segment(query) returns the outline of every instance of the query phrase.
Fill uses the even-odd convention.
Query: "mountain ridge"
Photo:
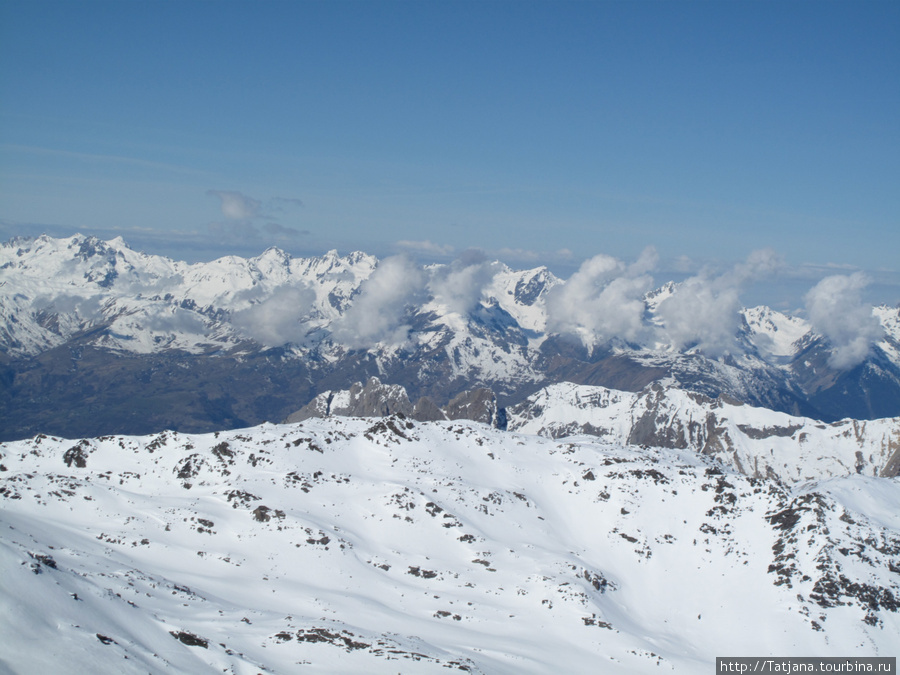
[[[871,316],[881,333],[862,362],[840,370],[832,366],[836,346],[811,330],[809,322],[762,307],[721,309],[721,326],[706,320],[719,343],[709,346],[711,338],[690,339],[671,308],[708,297],[702,280],[644,290],[650,282],[623,265],[601,260],[615,277],[590,276],[590,266],[564,281],[542,267],[517,272],[496,261],[474,258],[421,268],[402,258],[377,259],[360,251],[342,257],[335,250],[317,258],[294,258],[274,247],[251,259],[231,256],[207,263],[190,264],[132,251],[120,238],[105,242],[81,235],[59,240],[44,236],[33,240],[15,240],[0,246],[0,419],[7,441],[43,432],[66,435],[148,432],[154,429],[124,424],[151,409],[158,428],[206,431],[282,419],[325,391],[340,390],[372,376],[404,387],[412,399],[427,397],[441,407],[462,392],[483,386],[495,392],[501,407],[512,406],[546,385],[564,381],[638,391],[655,381],[674,381],[684,389],[832,422],[848,416],[864,419],[900,416],[900,308],[878,307]],[[80,399],[59,388],[55,373],[69,373],[72,387],[85,393]],[[198,396],[171,394],[183,390],[186,377]],[[246,383],[238,389],[231,385],[237,377]]]
[[[515,673],[572,672],[706,672],[722,654],[865,656],[896,654],[900,630],[900,415],[855,419],[893,406],[900,312],[878,307],[869,318],[883,331],[865,354],[856,343],[833,343],[800,320],[764,307],[735,310],[732,289],[718,298],[701,280],[652,288],[642,270],[600,257],[566,281],[541,268],[521,272],[484,259],[420,268],[402,258],[376,259],[363,253],[296,259],[274,248],[251,260],[233,257],[194,266],[133,252],[122,242],[75,237],[0,247],[0,430],[14,441],[0,442],[0,595],[12,611],[0,613],[0,668],[14,672],[85,670],[98,673],[189,672],[427,672]],[[688,298],[727,304],[722,324],[696,335],[672,313]]]
[[[767,478],[790,483],[856,474],[891,478],[900,474],[900,418],[869,420],[846,419],[829,423],[755,407],[722,397],[716,399],[654,382],[638,393],[593,386],[559,383],[545,387],[514,406],[502,409],[491,391],[483,388],[462,394],[444,408],[411,403],[405,390],[398,385],[385,385],[372,376],[365,384],[357,382],[348,390],[321,394],[304,408],[287,417],[285,423],[299,422],[312,418],[406,416],[418,421],[465,419],[481,422],[496,428],[555,439],[591,435],[613,444],[689,451],[715,459],[739,473],[755,478]]]

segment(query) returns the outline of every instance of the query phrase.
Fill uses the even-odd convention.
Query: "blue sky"
[[[121,234],[136,247],[187,259],[206,259],[230,252],[255,255],[274,243],[297,255],[361,249],[383,256],[404,249],[440,259],[476,246],[519,267],[545,262],[565,268],[599,252],[634,260],[647,245],[655,245],[666,266],[738,261],[755,249],[772,246],[795,270],[866,269],[900,298],[900,2],[191,2],[49,2],[0,0],[0,234]]]

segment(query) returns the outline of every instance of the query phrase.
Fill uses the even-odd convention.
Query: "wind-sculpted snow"
[[[0,665],[5,672],[227,672],[240,673],[343,672],[445,672],[449,669],[475,673],[711,672],[716,655],[894,655],[900,645],[900,483],[895,479],[856,475],[790,487],[776,480],[746,477],[694,453],[616,445],[585,436],[556,441],[459,421],[421,423],[392,415],[383,419],[331,418],[205,435],[178,434],[69,440],[44,436],[0,445],[0,599]],[[607,406],[623,404],[611,393]]]

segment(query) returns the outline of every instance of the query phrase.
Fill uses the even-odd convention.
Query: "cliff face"
[[[897,449],[900,445],[900,418],[873,420],[844,420],[828,423],[741,404],[721,397],[716,399],[655,383],[640,393],[619,392],[602,388],[560,383],[543,389],[507,411],[508,429],[556,438],[584,434],[601,437],[612,442],[691,451],[711,457],[749,476],[775,478],[791,482],[857,473],[872,476],[892,477],[898,475]]]

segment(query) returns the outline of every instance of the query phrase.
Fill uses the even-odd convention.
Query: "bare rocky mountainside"
[[[870,313],[842,315],[838,326],[828,320],[840,308],[839,293],[819,293],[809,307],[812,322],[763,307],[743,308],[737,303],[737,280],[754,275],[750,262],[729,275],[655,287],[640,261],[630,266],[600,255],[565,281],[543,268],[520,271],[476,256],[422,268],[401,257],[379,260],[362,253],[296,259],[275,248],[251,259],[228,257],[207,263],[189,264],[133,251],[121,238],[106,242],[82,235],[59,240],[44,236],[0,245],[0,438],[11,440],[46,433],[76,437],[114,433],[143,434],[168,428],[186,432],[205,432],[282,420],[326,391],[340,391],[373,377],[404,388],[409,398],[431,409],[444,408],[460,393],[486,387],[495,393],[500,408],[512,407],[550,384],[567,382],[639,393],[653,383],[829,422],[845,418],[871,419],[900,416],[900,308],[877,307]]]

